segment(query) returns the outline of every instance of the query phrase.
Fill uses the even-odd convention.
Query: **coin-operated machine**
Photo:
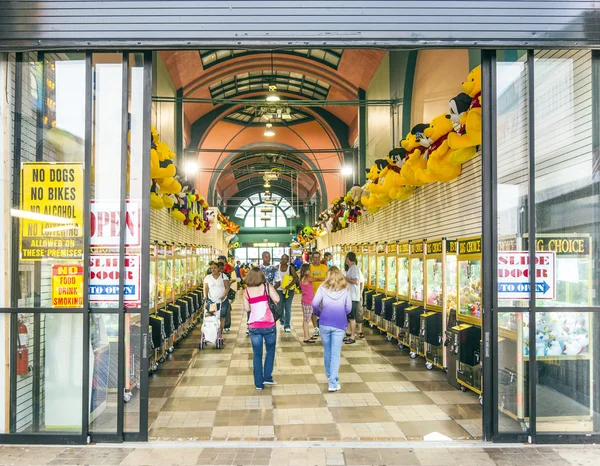
[[[386,281],[386,244],[377,244],[376,251],[377,249],[376,258],[376,289],[377,293],[374,297],[374,317],[372,314],[372,322],[381,332],[385,332],[383,317],[383,310],[384,300],[386,297],[385,291]]]
[[[394,304],[397,300],[397,273],[396,269],[397,261],[397,242],[387,243],[386,262],[386,278],[385,291],[387,296],[383,301],[383,309],[382,316],[387,340],[390,341],[397,336],[397,329],[394,317]]]
[[[409,242],[404,241],[397,244],[397,260],[396,264],[397,276],[397,293],[398,299],[394,305],[394,320],[397,327],[397,333],[398,345],[400,349],[409,346],[408,327],[406,324],[406,310],[410,305],[410,277]]]
[[[419,354],[424,356],[420,335],[421,326],[420,325],[421,315],[425,312],[424,305],[424,259],[425,257],[424,240],[410,241],[409,248],[410,287],[409,289],[411,306],[405,310],[405,328],[408,332],[408,345],[410,352],[410,358],[415,359]]]
[[[363,274],[366,280],[363,299],[364,307],[363,319],[372,327],[373,325],[373,321],[374,297],[376,293],[376,245],[366,244],[363,247]]]
[[[457,380],[464,392],[468,389],[482,396],[482,363],[480,358],[482,337],[481,333],[482,313],[481,262],[482,256],[481,241],[480,237],[458,239],[457,274],[458,278],[457,283],[457,316],[458,324],[452,329],[455,333],[454,337],[455,351],[457,359]]]
[[[451,299],[455,300],[456,290],[456,253],[451,251],[456,249],[456,242],[444,239],[428,240],[426,244],[425,277],[425,305],[426,311],[421,317],[421,336],[427,369],[431,369],[435,366],[441,369],[446,369],[446,360],[444,346],[448,309],[452,308]]]

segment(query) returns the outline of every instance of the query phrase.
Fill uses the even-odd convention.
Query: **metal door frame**
[[[11,286],[10,308],[0,308],[0,312],[10,316],[10,328],[9,379],[10,393],[9,416],[10,422],[9,433],[0,434],[0,442],[7,444],[85,444],[90,441],[103,442],[144,441],[148,440],[148,304],[149,282],[142,277],[147,277],[149,270],[149,256],[143,252],[149,250],[150,238],[150,208],[149,203],[150,183],[142,183],[141,204],[141,304],[139,308],[124,309],[124,294],[120,292],[118,308],[106,309],[91,309],[89,299],[90,247],[90,213],[91,193],[88,188],[91,184],[91,171],[94,82],[92,61],[93,51],[87,50],[85,54],[85,113],[83,237],[84,294],[82,308],[49,308],[45,307],[19,308],[17,298],[19,291],[19,259],[18,248],[20,223],[18,218],[12,217],[10,260]],[[39,400],[35,400],[39,390],[39,364],[40,342],[39,322],[41,314],[76,314],[82,316],[82,405],[81,434],[26,432],[16,433],[17,381],[16,371],[17,353],[16,346],[18,317],[20,313],[34,315],[34,360],[32,405],[35,431],[39,420]],[[119,313],[117,408],[117,429],[115,433],[89,434],[89,420],[90,366],[89,362],[90,316],[95,313]],[[141,321],[140,350],[139,432],[124,432],[125,336],[125,313],[139,313]],[[128,90],[130,80],[129,51],[123,51],[123,67],[121,153],[120,243],[119,247],[120,265],[119,288],[123,290],[125,271],[125,229],[127,160],[129,123]],[[17,52],[15,62],[15,77],[14,112],[12,185],[10,205],[18,209],[21,193],[22,129],[23,68],[24,52]],[[132,52],[143,55],[143,154],[150,154],[150,141],[152,78],[152,51]],[[43,106],[36,111],[36,159],[43,160]],[[45,52],[39,51],[35,61],[42,64],[42,77],[46,69],[44,58]],[[149,179],[150,170],[149,163],[142,163],[142,179]],[[38,100],[44,101],[45,85],[41,85]]]

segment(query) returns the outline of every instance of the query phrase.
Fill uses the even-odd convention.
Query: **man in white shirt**
[[[355,343],[356,324],[360,321],[360,333],[362,336],[362,315],[360,303],[361,295],[361,273],[357,265],[357,260],[355,252],[349,252],[346,257],[345,261],[348,268],[345,278],[349,285],[348,289],[352,303],[352,310],[348,316],[350,331],[350,336],[346,337],[345,342],[347,344],[351,344]]]
[[[223,274],[219,271],[219,265],[215,262],[211,262],[211,274],[207,275],[204,280],[204,296],[206,297],[208,304],[216,304],[220,309],[220,318],[221,332],[223,332],[226,318],[230,311],[227,297],[230,286],[230,282],[227,276]],[[223,342],[221,338],[221,348]]]

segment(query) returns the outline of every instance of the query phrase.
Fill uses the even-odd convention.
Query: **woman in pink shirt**
[[[304,343],[308,344],[315,343],[316,336],[311,337],[309,330],[309,322],[311,321],[311,317],[313,313],[312,302],[314,298],[313,279],[311,275],[310,264],[303,264],[300,269],[300,279],[299,284],[302,296],[301,302],[303,311],[303,321]]]
[[[248,326],[254,355],[253,362],[254,381],[257,390],[262,390],[265,385],[277,385],[272,376],[276,344],[276,324],[273,316],[269,308],[268,301],[269,295],[275,303],[279,303],[279,295],[273,286],[266,283],[266,279],[260,268],[254,266],[246,275],[246,283],[247,287],[244,293],[243,306],[245,311],[249,313]],[[263,368],[263,341],[266,348],[266,355]]]

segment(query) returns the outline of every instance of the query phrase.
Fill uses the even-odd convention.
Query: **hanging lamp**
[[[266,98],[266,101],[271,102],[276,102],[280,101],[280,98],[276,91],[277,89],[276,82],[275,84],[274,63],[273,53],[271,50],[271,82],[268,87],[269,91]]]

